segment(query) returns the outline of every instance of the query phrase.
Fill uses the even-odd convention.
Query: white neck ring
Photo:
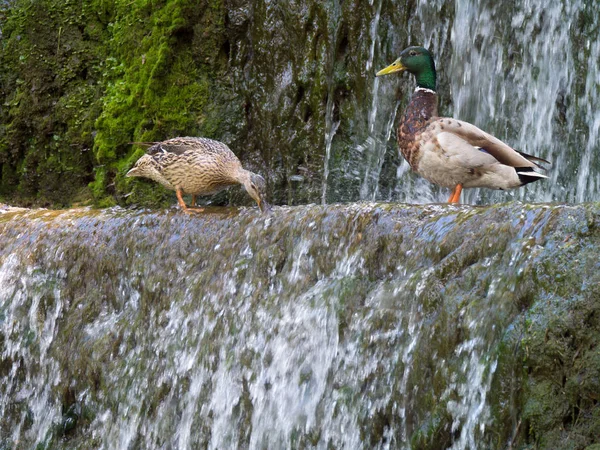
[[[417,87],[415,90],[415,92],[419,91],[423,92],[427,92],[432,94],[436,94],[437,93],[433,90],[427,88],[421,87]]]

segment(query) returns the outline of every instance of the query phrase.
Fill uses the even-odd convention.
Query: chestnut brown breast
[[[412,96],[400,122],[397,131],[397,138],[400,151],[413,170],[416,170],[420,156],[419,149],[420,145],[419,136],[431,122],[433,118],[437,118],[437,96],[433,91],[417,89]]]

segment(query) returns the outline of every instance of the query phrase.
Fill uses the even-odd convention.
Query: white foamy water
[[[411,442],[431,430],[452,430],[455,437],[448,445],[455,449],[484,448],[494,419],[489,402],[498,359],[497,346],[514,311],[515,275],[535,263],[532,258],[543,250],[541,230],[554,214],[552,208],[510,213],[515,229],[523,229],[497,250],[484,244],[478,251],[490,256],[464,266],[464,273],[447,279],[448,261],[460,261],[460,255],[482,240],[482,235],[469,244],[458,238],[448,259],[437,260],[438,252],[479,213],[434,207],[408,213],[399,207],[393,213],[378,203],[277,209],[267,219],[250,210],[236,216],[191,217],[174,214],[149,214],[119,211],[66,213],[61,216],[30,212],[4,226],[0,256],[0,331],[2,338],[2,366],[11,368],[2,379],[0,404],[6,443],[49,446],[63,441],[86,448],[285,448],[308,444],[318,448],[410,448]],[[477,226],[467,233],[484,233]],[[531,247],[531,236],[541,243]]]

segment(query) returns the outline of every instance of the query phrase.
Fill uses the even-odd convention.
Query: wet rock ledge
[[[0,340],[2,383],[1,446],[42,444],[84,449],[105,446],[224,448],[290,447],[369,448],[384,446],[424,449],[455,448],[519,448],[592,449],[600,429],[600,204],[564,205],[525,205],[516,203],[481,207],[437,205],[415,206],[370,203],[326,206],[276,207],[270,216],[259,215],[257,209],[216,209],[191,217],[174,210],[160,211],[75,209],[65,211],[0,209]]]

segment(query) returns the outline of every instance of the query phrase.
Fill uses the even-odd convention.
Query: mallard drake
[[[415,76],[417,85],[398,127],[397,136],[400,151],[413,170],[427,180],[440,186],[453,189],[448,203],[458,203],[463,188],[481,187],[504,190],[516,188],[547,177],[535,170],[544,169],[539,163],[550,163],[543,159],[517,151],[498,139],[469,123],[451,118],[438,117],[436,85],[436,73],[434,61],[430,52],[424,48],[412,46],[402,51],[399,58],[387,67],[379,71],[376,76],[408,71]]]
[[[139,158],[132,169],[127,172],[126,177],[143,177],[151,179],[176,192],[179,205],[186,212],[190,212],[182,197],[185,194],[192,194],[192,206],[196,206],[196,195],[212,195],[232,185],[241,184],[255,201],[263,213],[270,207],[266,201],[266,183],[262,176],[244,169],[239,160],[226,144],[208,138],[192,137],[178,137],[164,141],[153,143],[147,150],[146,154]]]

